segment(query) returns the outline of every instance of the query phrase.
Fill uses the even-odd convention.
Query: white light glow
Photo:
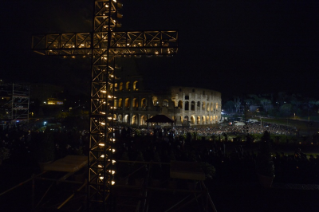
[[[115,160],[112,160],[112,161],[113,166],[116,162]],[[107,160],[110,161],[110,159]]]

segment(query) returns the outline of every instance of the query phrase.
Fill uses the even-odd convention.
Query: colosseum
[[[146,125],[146,120],[158,114],[162,114],[174,120],[176,126],[187,125],[193,126],[196,125],[207,125],[217,123],[221,118],[221,93],[216,91],[202,88],[190,87],[169,86],[160,91],[155,91],[151,89],[147,89],[143,80],[143,76],[137,73],[134,69],[129,68],[119,72],[117,82],[115,83],[116,93],[115,107],[117,108],[114,115],[118,122],[137,126]]]

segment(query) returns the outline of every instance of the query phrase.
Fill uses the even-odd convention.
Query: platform
[[[88,158],[87,156],[77,155],[69,155],[61,159],[59,159],[49,164],[45,164],[43,168],[44,171],[50,171],[67,172],[71,172],[73,173],[78,171],[82,168],[88,164]]]
[[[200,163],[193,162],[175,161],[171,161],[170,172],[170,177],[173,178],[181,179],[194,180],[205,180],[205,174],[201,168],[199,164]]]

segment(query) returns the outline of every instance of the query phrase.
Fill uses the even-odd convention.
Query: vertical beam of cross
[[[114,174],[115,170],[114,166],[114,162],[112,155],[115,151],[113,143],[115,139],[113,124],[114,104],[114,98],[115,58],[110,52],[111,42],[113,35],[114,28],[119,27],[118,18],[123,16],[117,10],[123,6],[115,0],[96,0],[94,6],[94,12],[93,35],[91,39],[92,51],[92,69],[91,92],[90,134],[89,155],[88,202],[98,202],[102,203],[102,209],[107,206],[112,207],[112,201],[109,201],[111,193],[111,186],[115,183]]]

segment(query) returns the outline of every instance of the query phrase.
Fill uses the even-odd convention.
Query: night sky
[[[148,83],[157,87],[163,83],[174,85],[203,87],[219,91],[225,96],[239,95],[249,93],[264,93],[284,91],[311,95],[317,97],[319,88],[319,1],[313,1],[224,1],[202,0],[191,1],[185,0],[121,0],[124,6],[121,12],[124,16],[121,21],[123,30],[179,30],[179,53],[171,58],[152,58],[138,59],[137,64],[140,71],[144,74]],[[90,61],[81,59],[65,60],[59,58],[41,56],[31,52],[31,35],[38,33],[77,32],[91,32],[93,0],[17,0],[3,2],[0,9],[1,37],[1,73],[0,78],[8,82],[41,82],[65,85],[69,84],[71,89],[78,89],[84,92],[89,92],[90,76]]]

